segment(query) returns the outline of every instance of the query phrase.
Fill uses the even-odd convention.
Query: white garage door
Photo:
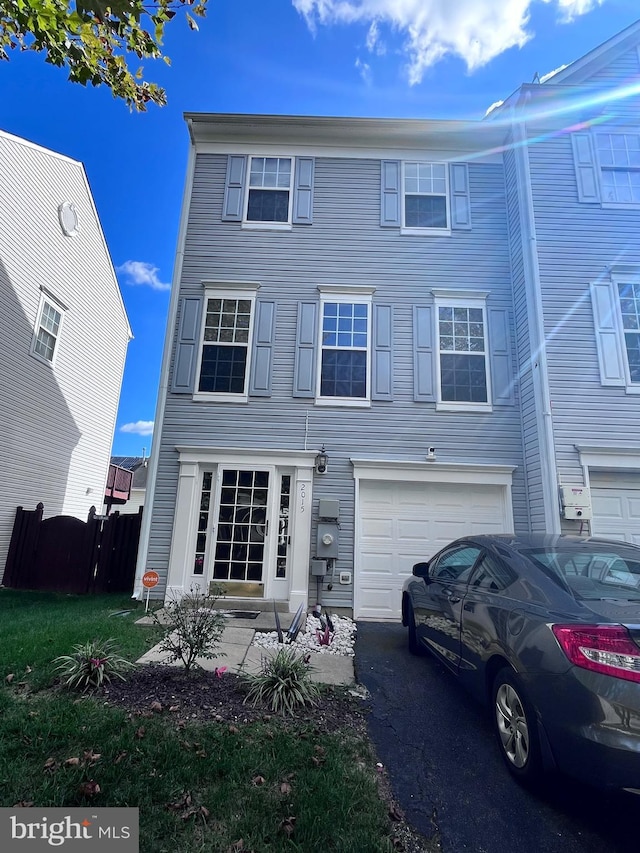
[[[619,473],[590,472],[590,479],[593,513],[592,530],[594,535],[604,536],[640,545],[640,475]]]
[[[497,485],[432,483],[361,480],[359,495],[359,521],[356,544],[356,570],[354,596],[354,612],[357,619],[398,620],[401,614],[401,590],[404,579],[411,574],[413,564],[428,559],[442,547],[458,537],[470,534],[509,532],[511,524],[506,488]]]

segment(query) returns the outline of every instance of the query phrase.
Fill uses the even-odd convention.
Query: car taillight
[[[552,630],[562,649],[570,661],[576,666],[634,682],[640,682],[640,647],[634,642],[627,629],[620,625],[552,625]]]

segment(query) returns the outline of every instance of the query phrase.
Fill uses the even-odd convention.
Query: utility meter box
[[[318,507],[318,518],[337,520],[339,517],[339,500],[331,499],[320,499]]]
[[[563,510],[563,514],[566,519],[581,520],[588,520],[592,518],[592,508],[590,491],[588,487],[575,485],[564,485],[560,487],[561,501]]]
[[[338,525],[335,523],[322,523],[318,523],[317,531],[316,556],[321,559],[334,559],[338,557]]]

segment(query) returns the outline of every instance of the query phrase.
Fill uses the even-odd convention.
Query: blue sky
[[[510,95],[520,84],[575,60],[639,18],[637,0],[261,0],[209,0],[209,11],[196,34],[178,17],[167,28],[165,49],[173,64],[146,63],[145,76],[167,88],[168,106],[134,114],[105,89],[87,89],[67,81],[65,71],[46,65],[41,55],[12,53],[10,62],[0,64],[0,128],[84,162],[135,337],[130,344],[114,441],[114,454],[140,455],[144,446],[149,453],[189,139],[182,115],[186,111],[422,118],[481,118],[491,104]]]

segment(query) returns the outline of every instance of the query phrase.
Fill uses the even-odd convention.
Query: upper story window
[[[490,409],[485,306],[486,294],[458,294],[454,292],[434,291],[436,299],[438,374],[439,384],[437,406],[444,409],[451,408],[481,410]]]
[[[62,306],[46,295],[42,293],[31,350],[32,354],[49,363],[53,363],[57,352],[63,317],[64,310]]]
[[[640,266],[634,270],[627,267],[619,270],[613,267],[610,276],[591,283],[591,297],[601,384],[605,386],[622,386],[628,394],[640,394]]]
[[[250,349],[252,339],[255,292],[245,291],[206,289],[196,396],[203,398],[213,396],[217,399],[246,400],[248,392]]]
[[[246,222],[289,223],[291,216],[291,200],[292,178],[293,171],[291,158],[263,157],[251,157],[247,197],[247,208],[245,218]]]
[[[426,230],[437,229],[449,230],[448,185],[448,171],[445,163],[410,161],[403,164],[403,188],[404,192],[403,223],[405,228]]]
[[[624,283],[618,282],[617,287],[628,373],[630,383],[640,383],[640,282]]]
[[[320,286],[321,298],[319,315],[320,329],[316,397],[318,403],[336,403],[342,405],[369,405],[371,382],[371,301],[373,288],[360,288],[357,294],[346,288],[331,286]]]
[[[640,204],[640,133],[603,133],[597,132],[596,137],[597,153],[600,167],[601,189],[602,202],[625,204]]]
[[[315,162],[314,157],[298,156],[269,156],[230,154],[227,159],[227,166],[222,213],[222,220],[228,222],[238,222],[243,228],[254,229],[291,230],[294,225],[311,225],[313,221],[313,205]]]

